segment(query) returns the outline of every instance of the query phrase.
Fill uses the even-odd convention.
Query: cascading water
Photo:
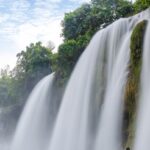
[[[124,89],[126,81],[127,75],[127,70],[129,59],[129,35],[128,35],[124,37],[124,42],[121,47],[117,57],[116,56],[116,61],[114,65],[114,68],[112,69],[110,82],[108,82],[106,93],[103,106],[102,107],[102,112],[100,120],[99,131],[98,138],[97,136],[96,150],[99,150],[100,147],[103,150],[110,150],[108,149],[115,150],[120,150],[122,141],[121,140],[121,133],[122,125],[121,127],[122,119],[123,105]]]
[[[22,116],[15,135],[11,150],[89,150],[93,149],[98,150],[122,150],[122,138],[121,134],[123,117],[123,105],[124,91],[128,73],[128,64],[130,57],[130,51],[129,47],[130,43],[130,36],[133,29],[137,23],[144,19],[150,19],[149,10],[148,10],[133,17],[119,20],[101,31],[97,32],[84,52],[78,62],[72,74],[65,91],[52,133],[51,132],[52,125],[54,121],[54,117],[50,111],[51,107],[50,106],[51,101],[55,101],[52,97],[53,78],[53,74],[45,78],[37,85],[29,99]],[[143,88],[146,92],[149,88],[148,83],[147,85],[148,77],[143,76]],[[145,41],[145,50],[149,46],[148,40]],[[146,56],[147,52],[144,59],[147,61],[149,55]],[[146,69],[145,74],[148,69],[143,67],[143,73]],[[146,38],[150,40],[149,34]],[[140,128],[146,127],[142,124]],[[146,119],[142,121],[146,124]],[[143,150],[148,150],[148,146]],[[139,146],[141,150],[143,146]],[[51,114],[53,117],[51,121]],[[138,133],[136,138],[138,139]],[[145,94],[143,94],[145,99]],[[145,133],[140,133],[140,135]]]
[[[110,129],[115,129],[115,131],[111,131],[112,135],[108,132],[107,137],[110,137],[109,143],[113,139],[118,132],[118,127],[119,125],[121,130],[121,125],[121,120],[119,116],[122,111],[122,104],[121,106],[122,101],[120,99],[123,94],[123,87],[125,84],[126,75],[127,75],[126,71],[128,63],[129,57],[129,35],[124,37],[124,34],[128,31],[127,24],[128,26],[126,18],[125,20],[121,20],[108,28],[101,31],[96,34],[80,59],[73,73],[67,88],[64,96],[62,105],[59,112],[52,139],[49,150],[60,150],[58,149],[67,150],[83,150],[92,149],[91,145],[92,145],[91,141],[89,128],[88,125],[90,121],[89,114],[89,110],[91,101],[94,101],[93,97],[92,89],[94,85],[92,86],[93,81],[95,84],[95,72],[98,68],[96,67],[105,67],[104,64],[106,58],[109,73],[106,75],[108,76],[110,72],[113,73],[112,78],[107,80],[110,80],[106,94],[106,99],[110,105],[108,107],[107,103],[106,109],[103,115],[104,127],[105,132],[109,128],[105,127],[108,123],[110,128],[114,122],[113,128]],[[102,68],[98,75],[102,77],[103,71],[107,70]],[[107,44],[110,40],[113,45],[107,49]],[[111,63],[115,61],[116,57],[117,60],[113,68],[110,67]],[[108,121],[109,117],[106,115],[110,115],[114,118]],[[96,64],[99,58],[102,62],[98,63],[102,66]],[[112,104],[114,103],[117,97],[116,103],[116,107]],[[122,46],[117,43],[125,42]],[[108,50],[108,55],[106,55],[106,50]],[[104,77],[100,79],[104,81]],[[116,144],[112,146],[116,148]],[[109,35],[112,38],[112,39],[109,39]],[[80,78],[77,77],[80,73]],[[96,88],[101,89],[100,86]],[[108,142],[106,137],[105,141]],[[103,99],[99,99],[100,102]],[[88,63],[90,59],[90,64]],[[114,87],[116,83],[116,88]],[[118,50],[115,49],[118,47]],[[119,122],[116,121],[119,119]],[[119,143],[118,141],[115,143]],[[110,110],[110,112],[107,111]]]
[[[107,37],[107,33],[104,31],[97,33],[89,45],[79,61],[72,75],[64,95],[63,102],[59,112],[54,131],[50,145],[50,150],[87,150],[90,146],[89,127],[88,125],[90,121],[89,115],[89,107],[90,101],[95,99],[92,99],[92,92],[94,87],[93,82],[94,84],[94,79],[96,75],[96,69],[98,68],[95,68],[98,62],[100,69],[100,73],[103,69],[103,63],[104,65],[103,59],[104,55],[105,43]],[[100,44],[99,41],[103,41]],[[100,46],[102,50],[98,50],[100,49]],[[99,81],[97,82],[101,82],[103,81]],[[89,62],[90,59],[90,64]],[[101,80],[103,79],[102,77]]]
[[[149,143],[150,135],[150,121],[149,117],[150,113],[150,67],[149,69],[150,63],[150,23],[148,23],[148,25],[145,36],[144,48],[143,55],[142,75],[141,78],[141,89],[139,105],[139,110],[137,124],[135,140],[134,146],[134,150],[141,150],[141,149],[145,150],[149,150],[150,148],[150,141]]]
[[[124,90],[127,77],[128,69],[129,56],[130,52],[129,48],[130,42],[130,36],[133,29],[136,24],[142,20],[149,17],[147,16],[148,11],[134,17],[125,19],[121,19],[112,25],[103,30],[99,31],[92,40],[87,48],[81,57],[74,71],[68,84],[58,116],[50,143],[49,150],[86,150],[95,148],[96,150],[100,149],[105,150],[118,150],[122,149],[121,144],[122,146],[121,136],[123,113],[123,106]],[[98,133],[96,140],[96,146],[93,145],[93,141],[94,135],[91,139],[91,130],[89,127],[90,120],[91,120],[89,112],[91,108],[91,101],[97,101],[92,97],[93,93],[92,88],[94,87],[95,79],[96,81],[104,84],[97,84],[99,85],[98,89],[103,89],[106,85],[106,90],[102,90],[101,95],[99,93],[99,104],[103,103],[99,108],[101,113],[99,125],[97,129]],[[101,71],[97,74],[100,80],[107,80],[104,82],[100,81],[95,78],[95,72],[93,72],[99,68],[96,67],[102,67]],[[96,64],[100,58],[102,63],[100,66]],[[105,95],[103,100],[103,95]]]
[[[50,107],[51,103],[52,91],[54,74],[50,74],[52,75],[47,76],[39,82],[37,86],[35,87],[28,100],[20,120],[17,128],[16,132],[11,149],[14,150],[45,150],[45,148],[47,144],[47,138],[48,140],[50,136],[50,130],[52,127],[53,115],[54,114],[50,113],[50,109],[52,106]]]

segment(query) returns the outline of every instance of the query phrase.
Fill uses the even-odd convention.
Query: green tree
[[[24,85],[24,88],[27,92],[31,90],[36,83],[44,76],[50,73],[51,72],[50,63],[51,63],[50,61],[52,54],[51,49],[49,48],[47,48],[41,45],[41,42],[34,43],[36,44],[31,43],[30,46],[28,46],[26,47],[26,51],[21,51],[21,52],[17,54],[17,64],[15,68],[14,67],[13,75],[16,79],[17,80]]]
[[[62,29],[62,35],[64,38],[64,44],[61,45],[58,50],[58,54],[55,58],[57,59],[55,67],[55,71],[58,79],[60,79],[61,82],[68,78],[79,57],[82,53],[88,44],[93,35],[99,30],[107,26],[119,18],[127,16],[132,13],[133,13],[133,10],[132,3],[125,0],[92,0],[90,4],[84,4],[78,8],[74,11],[69,13],[66,13],[63,21],[62,22],[63,31]],[[71,53],[71,58],[70,56]]]
[[[65,39],[66,40],[75,39],[80,36],[85,35],[85,34],[89,28],[89,23],[88,18],[90,15],[91,9],[91,5],[89,4],[85,4],[83,5],[74,11],[69,13],[66,13],[63,21],[62,22],[62,28],[63,26],[62,34]]]
[[[7,67],[3,69],[1,69],[0,74],[0,106],[6,106],[18,103],[24,103],[26,99],[30,93],[32,89],[39,80],[50,73],[51,73],[51,66],[53,53],[52,55],[52,49],[54,48],[53,44],[49,43],[48,48],[43,46],[42,46],[41,42],[38,42],[34,44],[32,43],[28,46],[27,46],[25,51],[21,51],[21,52],[17,54],[17,63],[15,67],[12,71]]]
[[[11,75],[11,72],[9,66],[7,66],[3,69],[1,69],[0,74],[0,106],[7,106],[12,104],[15,103],[16,98],[15,95],[17,95],[13,92],[15,92],[14,88],[15,90],[15,87],[13,83],[14,83],[14,81]],[[16,92],[17,94],[17,91]]]
[[[57,60],[55,70],[56,73],[56,77],[59,81],[62,85],[68,78],[68,77],[70,74],[72,70],[72,68],[74,68],[76,61],[82,52],[83,48],[82,50],[81,45],[79,45],[79,43],[74,40],[67,40],[69,41],[65,41],[62,45],[59,46],[59,51],[57,55],[57,58],[58,62]]]
[[[142,11],[150,7],[150,1],[148,0],[136,0],[135,4],[134,2],[134,7],[135,13],[141,12]]]

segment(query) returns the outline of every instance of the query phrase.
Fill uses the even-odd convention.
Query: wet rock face
[[[130,46],[131,52],[131,64],[133,68],[140,64],[142,56],[142,52],[143,46],[144,36],[146,28],[147,23],[148,21],[146,20],[145,20],[141,21],[141,22],[137,24],[132,33],[131,38],[131,42]]]
[[[131,55],[129,67],[129,72],[128,79],[126,87],[125,97],[125,101],[124,120],[124,130],[123,128],[124,134],[124,143],[126,147],[130,146],[131,148],[132,144],[132,141],[134,137],[135,122],[136,114],[136,106],[137,104],[139,87],[141,70],[142,59],[143,45],[144,37],[147,24],[148,20],[144,20],[137,24],[132,33],[131,38],[131,42],[130,47],[131,51]]]

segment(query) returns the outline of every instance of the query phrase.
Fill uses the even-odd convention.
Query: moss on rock
[[[136,68],[137,70],[137,66],[139,66],[141,62],[141,58],[142,52],[143,42],[145,30],[147,24],[147,20],[145,20],[141,21],[141,22],[137,24],[132,33],[131,38],[131,42],[130,46],[131,52],[131,65],[134,70]]]
[[[124,141],[125,147],[132,147],[133,140],[134,138],[135,128],[136,108],[137,104],[140,79],[141,65],[142,60],[143,44],[145,31],[147,23],[147,20],[144,20],[137,24],[132,33],[131,38],[131,45],[130,43],[131,54],[129,68],[129,73],[126,87],[125,96],[125,101],[124,120],[124,134],[125,136]]]

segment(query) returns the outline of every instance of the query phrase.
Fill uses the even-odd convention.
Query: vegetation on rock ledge
[[[124,118],[125,126],[125,131],[124,129],[125,134],[123,134],[127,137],[125,137],[126,143],[125,145],[128,147],[132,147],[132,141],[134,137],[134,125],[136,117],[136,115],[135,115],[138,97],[139,85],[140,81],[141,65],[142,56],[143,48],[143,41],[147,22],[148,21],[144,20],[137,24],[132,33],[131,38],[131,42],[130,46],[131,52],[131,57],[130,61],[129,70],[130,70],[126,87],[125,100],[125,120]]]

